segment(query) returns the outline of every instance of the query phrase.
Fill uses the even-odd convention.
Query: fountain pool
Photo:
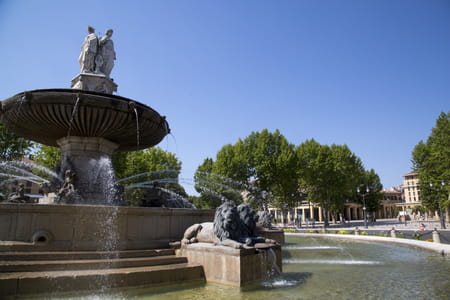
[[[450,292],[450,260],[435,253],[401,246],[326,238],[321,236],[313,237],[287,236],[286,243],[283,247],[283,274],[279,277],[256,285],[238,288],[208,284],[201,286],[185,286],[169,287],[162,289],[150,289],[130,290],[114,294],[102,295],[85,295],[78,297],[68,297],[63,299],[140,299],[265,299],[447,299]]]

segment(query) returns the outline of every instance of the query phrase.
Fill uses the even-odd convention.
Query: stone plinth
[[[101,137],[88,137],[70,136],[58,140],[57,142],[62,151],[63,165],[63,169],[70,169],[76,173],[75,187],[84,200],[83,203],[98,204],[118,204],[113,202],[114,195],[104,190],[107,189],[113,189],[112,185],[115,180],[112,170],[107,169],[111,166],[101,166],[108,161],[102,162],[102,158],[110,159],[112,153],[120,146]]]
[[[180,209],[158,208],[128,207],[98,206],[90,205],[60,205],[26,204],[0,203],[0,241],[11,241],[11,250],[24,250],[36,247],[43,250],[93,250],[104,249],[105,244],[111,239],[114,243],[113,247],[119,250],[130,249],[152,249],[168,247],[169,242],[181,240],[186,229],[193,224],[212,221],[214,217],[214,210]],[[45,241],[39,242],[43,237]]]
[[[210,283],[217,283],[234,286],[242,286],[248,284],[265,280],[272,267],[271,263],[272,259],[268,249],[236,249],[224,246],[216,246],[212,244],[204,243],[193,243],[195,244],[184,245],[176,252],[178,256],[187,257],[189,262],[203,265],[206,281]],[[271,249],[275,252],[278,267],[281,271],[281,246],[275,246]]]
[[[118,85],[113,82],[113,81],[102,74],[85,73],[81,73],[72,80],[71,85],[72,88],[108,94],[111,94],[117,90]]]

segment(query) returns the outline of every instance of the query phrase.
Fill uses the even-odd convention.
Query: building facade
[[[412,172],[407,174],[403,175],[404,181],[403,179],[403,184],[402,189],[403,187],[404,204],[405,208],[413,208],[416,206],[420,206],[422,205],[422,201],[420,192],[419,181],[417,172]]]
[[[307,201],[301,201],[297,207],[283,211],[278,208],[269,207],[269,210],[274,217],[274,223],[278,224],[305,225],[311,225],[317,222],[323,222],[323,211],[321,206]],[[380,208],[372,217],[376,219],[396,218],[402,208],[402,193],[400,188],[392,188],[394,189],[381,191],[383,195]],[[335,217],[336,221],[363,220],[363,207],[361,203],[346,202],[342,213]],[[333,216],[329,214],[328,218],[331,222],[334,220]]]

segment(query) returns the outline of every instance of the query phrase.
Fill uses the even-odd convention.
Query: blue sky
[[[288,140],[297,145],[312,137],[322,144],[347,144],[362,160],[367,169],[373,168],[378,173],[385,188],[401,184],[403,175],[411,170],[411,151],[418,142],[427,138],[440,112],[450,110],[450,0],[417,1],[413,0],[299,0],[195,1],[184,0],[114,1],[0,0],[0,101],[25,90],[45,88],[69,88],[71,79],[79,73],[78,56],[87,25],[92,25],[101,36],[112,27],[117,59],[111,75],[119,86],[117,94],[146,104],[166,116],[173,133],[159,144],[162,149],[174,152],[183,163],[182,178],[190,178],[206,157],[214,157],[224,144],[233,143],[254,131],[279,129]]]

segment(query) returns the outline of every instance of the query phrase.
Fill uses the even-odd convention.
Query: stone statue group
[[[79,59],[81,69],[81,73],[87,73],[104,74],[108,79],[114,65],[114,61],[116,58],[113,41],[110,39],[113,33],[113,29],[108,29],[104,37],[98,37],[95,33],[95,29],[88,25],[88,34],[83,42]]]

